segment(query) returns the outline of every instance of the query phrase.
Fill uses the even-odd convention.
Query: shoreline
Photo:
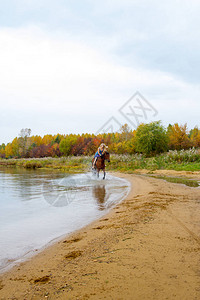
[[[44,251],[48,248],[57,243],[68,236],[70,236],[77,232],[88,225],[93,223],[104,217],[106,215],[111,211],[113,207],[120,203],[126,198],[129,193],[131,189],[131,186],[129,181],[125,180],[123,180],[123,186],[124,190],[123,192],[123,196],[118,195],[114,202],[109,205],[106,206],[102,209],[97,210],[97,211],[101,210],[101,214],[96,213],[92,219],[88,219],[90,216],[88,215],[88,218],[84,218],[86,219],[80,224],[73,227],[75,228],[67,231],[65,228],[65,233],[61,232],[60,235],[58,235],[53,238],[47,240],[47,242],[39,245],[39,243],[34,249],[30,250],[14,259],[8,259],[8,264],[6,265],[0,266],[0,275],[11,270],[13,267],[18,266],[23,262],[25,262],[35,256]],[[113,181],[118,180],[118,184],[120,182],[119,181],[118,177],[113,174],[112,178],[108,178],[108,183],[105,179],[105,181],[100,180],[98,184],[104,184],[109,185],[109,181],[113,183]],[[84,173],[83,173],[82,175],[89,175]]]
[[[174,292],[174,299],[197,299],[200,295],[200,276],[198,272],[199,252],[200,247],[199,224],[197,207],[199,207],[199,191],[191,188],[144,176],[112,172],[111,174],[129,180],[132,186],[128,196],[107,214],[50,246],[31,258],[0,275],[0,299],[37,299],[100,299],[171,299]]]

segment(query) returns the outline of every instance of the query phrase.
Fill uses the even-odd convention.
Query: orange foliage
[[[169,143],[168,144],[170,149],[175,150],[188,149],[192,146],[191,144],[191,140],[190,140],[188,135],[187,124],[183,125],[178,125],[176,122],[173,126],[171,125],[168,126],[168,132],[167,130],[169,141]]]
[[[109,151],[118,154],[123,154],[127,153],[130,154],[135,153],[135,139],[137,130],[131,130],[126,123],[121,128],[120,132],[99,134],[96,136],[93,134],[87,134],[77,135],[73,134],[63,135],[58,134],[54,135],[47,134],[42,137],[38,135],[27,137],[24,157],[34,157],[38,158],[43,157],[58,157],[63,155],[93,155],[97,150],[100,144],[103,142],[109,146]],[[185,149],[192,147],[200,147],[200,130],[196,127],[189,132],[188,134],[187,125],[178,125],[177,123],[173,125],[169,125],[167,129],[168,143],[168,149],[176,150]],[[10,143],[0,145],[0,157],[7,158],[15,157],[17,158],[22,156],[21,145],[21,138],[16,138]]]

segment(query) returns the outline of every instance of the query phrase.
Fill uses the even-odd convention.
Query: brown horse
[[[94,171],[95,169],[95,173],[97,173],[97,177],[99,177],[99,174],[100,170],[103,170],[104,174],[103,179],[105,179],[106,172],[105,171],[105,161],[106,159],[109,163],[110,161],[110,156],[109,152],[105,151],[102,155],[103,156],[98,157],[96,161],[95,167]],[[94,159],[93,157],[92,163],[93,165]]]

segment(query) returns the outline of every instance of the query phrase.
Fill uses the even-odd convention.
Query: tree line
[[[120,132],[110,133],[104,133],[96,135],[87,133],[83,134],[58,134],[54,135],[48,134],[42,137],[38,135],[31,136],[31,129],[22,129],[18,137],[14,138],[13,141],[5,145],[4,143],[0,145],[0,158],[31,158],[54,157],[69,156],[92,155],[96,152],[99,145],[103,142],[109,146],[109,152],[117,154],[127,154],[142,153],[148,156],[155,155],[170,150],[175,150],[188,149],[192,147],[196,148],[200,147],[200,129],[195,127],[189,131],[186,124],[184,125],[180,125],[176,123],[165,128],[159,120],[148,124],[140,124],[136,130],[131,130],[127,124],[124,124],[121,128]]]

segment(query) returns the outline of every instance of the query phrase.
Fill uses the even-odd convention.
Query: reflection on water
[[[0,253],[0,270],[18,260],[19,260],[28,253],[32,253],[34,250],[39,249],[51,241],[63,235],[74,231],[86,225],[105,214],[109,208],[118,203],[128,194],[130,186],[127,181],[117,178],[108,174],[106,180],[97,179],[89,173],[85,174],[68,175],[64,173],[38,170],[9,169],[1,168],[0,173]]]
[[[95,185],[93,188],[93,195],[96,200],[98,205],[98,209],[100,210],[104,210],[105,208],[106,194],[106,190],[105,185]]]

